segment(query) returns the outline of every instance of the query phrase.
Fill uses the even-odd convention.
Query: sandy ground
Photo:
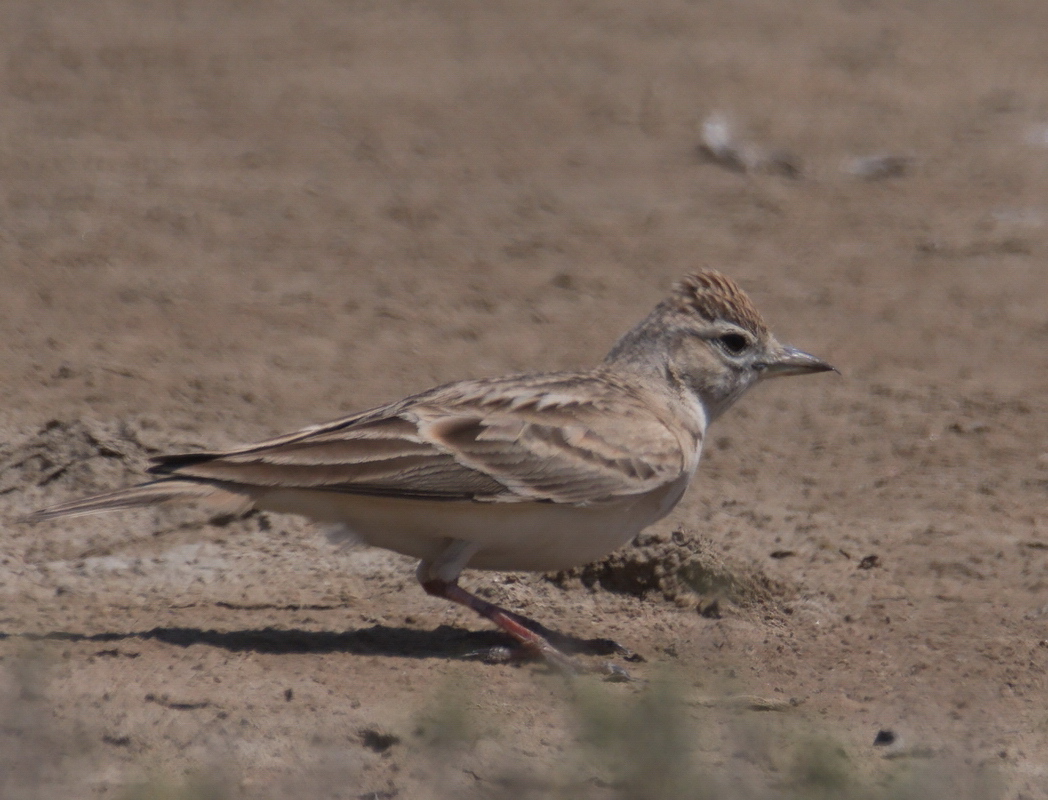
[[[140,780],[191,797],[704,797],[843,796],[841,780],[886,796],[922,779],[924,797],[1048,797],[1048,424],[1048,53],[1044,2],[533,2],[6,2],[0,6],[0,515],[0,796],[123,797]],[[421,593],[406,559],[374,551],[335,549],[300,520],[271,516],[215,521],[193,511],[143,511],[27,527],[15,519],[32,508],[134,480],[150,453],[249,442],[457,378],[590,365],[685,272],[710,265],[732,274],[750,291],[780,337],[836,363],[844,374],[783,381],[757,389],[713,428],[696,483],[678,510],[635,550],[573,578],[472,573],[466,585],[578,637],[612,636],[642,654],[630,685],[562,677],[539,665],[489,665],[462,656],[501,640],[482,620]],[[741,140],[779,154],[744,166],[700,153],[702,120],[724,114]],[[687,571],[718,577],[689,593],[675,579]],[[866,176],[853,159],[885,155],[898,159]]]

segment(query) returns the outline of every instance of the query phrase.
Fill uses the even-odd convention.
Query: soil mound
[[[577,582],[588,588],[598,587],[605,590],[640,597],[657,597],[681,606],[696,604],[705,609],[720,600],[727,600],[741,607],[768,606],[789,593],[786,586],[771,579],[757,568],[726,564],[716,552],[710,539],[679,528],[671,533],[645,532],[639,535],[630,546],[617,550],[601,561],[551,575],[550,580],[566,589]]]

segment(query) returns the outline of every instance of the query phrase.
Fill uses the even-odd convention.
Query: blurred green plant
[[[196,775],[177,782],[173,782],[164,778],[154,778],[127,787],[117,796],[122,800],[230,800],[233,796],[225,783],[213,775]]]

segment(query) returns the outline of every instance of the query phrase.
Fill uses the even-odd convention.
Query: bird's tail
[[[60,517],[87,514],[180,501],[204,501],[208,507],[219,513],[237,514],[247,511],[253,504],[252,498],[245,493],[234,491],[212,483],[173,478],[167,478],[71,501],[36,511],[24,517],[24,522],[40,522]]]

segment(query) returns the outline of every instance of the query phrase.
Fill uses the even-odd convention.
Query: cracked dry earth
[[[1048,322],[1048,51],[1042,45],[1048,10],[1042,2],[580,3],[414,3],[12,2],[0,8],[0,343],[0,797],[201,797],[799,797],[830,772],[879,798],[917,781],[924,796],[1048,798]],[[17,516],[40,506],[135,480],[151,453],[245,443],[457,378],[590,365],[684,273],[708,265],[737,277],[784,339],[830,360],[845,374],[761,386],[713,427],[695,484],[675,514],[605,562],[560,575],[467,574],[468,588],[579,638],[612,637],[641,655],[629,684],[565,678],[537,664],[486,664],[467,655],[505,640],[470,613],[422,594],[408,561],[384,552],[336,548],[301,520],[269,515],[211,519],[193,509],[140,511],[25,526]],[[701,121],[717,113],[776,158],[728,158],[700,145]]]

